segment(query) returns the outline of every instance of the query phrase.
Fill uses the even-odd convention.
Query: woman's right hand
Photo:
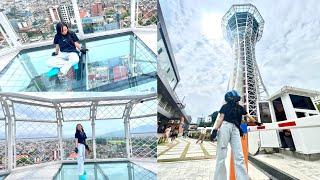
[[[213,129],[211,133],[211,141],[214,142],[217,136],[217,132],[218,130],[217,129]]]

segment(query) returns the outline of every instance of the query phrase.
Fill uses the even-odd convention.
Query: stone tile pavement
[[[181,138],[176,139],[175,144],[167,144],[163,146],[158,146],[158,161],[157,165],[158,175],[158,180],[165,180],[169,179],[182,180],[212,180],[214,172],[215,166],[216,144],[217,143],[213,143],[205,141],[201,144],[196,144],[196,140],[189,138],[185,139]],[[249,176],[254,180],[265,180],[270,179],[251,164],[249,162]]]
[[[254,156],[257,159],[262,161],[266,163],[295,177],[299,179],[307,180],[311,180],[320,179],[320,160],[316,161],[308,161],[295,158],[291,157],[290,156],[278,153],[273,153],[275,154],[261,154]]]
[[[196,140],[194,139],[186,138],[186,139],[179,137],[181,138],[176,139],[175,141],[165,145],[158,145],[157,153],[158,155],[158,162],[160,161],[175,160],[179,160],[198,159],[202,159],[209,158],[209,156],[213,156],[211,158],[215,155],[215,146],[217,145],[210,142],[204,141],[200,146],[200,143],[196,144]]]
[[[204,160],[194,160],[186,161],[166,162],[162,162],[157,164],[158,168],[157,167],[158,171],[157,178],[159,180],[166,180],[170,179],[181,180],[213,180],[214,171],[215,167],[215,159],[206,159]],[[249,162],[249,175],[250,179],[255,180],[267,180],[270,179],[258,170],[251,164]]]

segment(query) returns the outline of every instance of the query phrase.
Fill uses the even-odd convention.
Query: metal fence
[[[155,27],[157,23],[157,0],[136,0],[136,15],[137,27]]]
[[[69,160],[75,160],[76,156],[74,151],[75,147],[75,140],[74,136],[77,123],[82,125],[88,138],[87,143],[92,151],[85,159],[100,160],[114,158],[156,158],[156,94],[139,95],[131,96],[105,96],[105,93],[69,93],[64,95],[61,93],[22,94],[12,93],[0,93],[1,108],[0,115],[0,171],[10,171],[14,168],[49,162]]]

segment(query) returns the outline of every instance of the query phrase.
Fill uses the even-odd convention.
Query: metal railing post
[[[62,124],[63,120],[62,109],[60,105],[61,104],[54,103],[55,108],[56,112],[57,126],[58,135],[59,141],[59,150],[60,154],[59,152],[60,160],[62,161],[64,157],[64,151],[62,137],[63,139],[62,128],[63,125]]]
[[[131,20],[131,28],[135,28],[136,26],[136,20],[138,19],[137,15],[138,16],[136,12],[136,0],[131,0],[130,9],[131,13],[130,11],[131,17],[130,16]]]
[[[14,141],[13,131],[14,133],[13,126],[13,118],[10,112],[10,108],[8,104],[8,100],[6,98],[2,97],[1,98],[1,103],[3,107],[4,114],[6,121],[5,120],[6,125],[6,129],[7,151],[7,168],[8,172],[11,172],[14,167],[14,146],[13,139]]]
[[[96,139],[95,128],[95,124],[97,109],[98,102],[93,102],[90,108],[90,119],[92,127],[92,140],[93,146],[92,144],[93,148],[92,146],[93,155],[94,157],[93,158],[95,162],[97,157],[96,150]]]
[[[1,10],[0,13],[0,21],[3,28],[6,32],[6,34],[10,40],[11,43],[16,47],[20,48],[22,45],[19,41],[19,37],[14,30],[6,16]],[[6,37],[5,34],[4,36]]]
[[[72,3],[75,16],[77,26],[79,33],[80,40],[81,39],[85,38],[84,37],[84,33],[83,28],[81,21],[82,22],[80,17],[79,10],[77,2],[77,0],[72,0]]]
[[[130,125],[130,115],[132,110],[133,104],[132,102],[129,102],[126,106],[125,108],[123,118],[124,116],[124,123],[125,133],[126,149],[127,157],[128,159],[131,158],[132,150],[131,146],[131,142]]]
[[[135,62],[136,56],[136,41],[135,37],[130,37],[130,50],[129,63],[130,71],[132,72],[131,77],[135,77],[137,72],[136,71],[136,60]]]

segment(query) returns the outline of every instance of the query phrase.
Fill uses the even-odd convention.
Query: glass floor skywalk
[[[92,152],[86,156],[86,164],[89,169],[88,173],[92,175],[90,162],[127,161],[129,164],[132,160],[149,161],[151,160],[156,162],[157,141],[156,128],[157,117],[156,110],[157,106],[156,97],[156,93],[149,94],[143,93],[136,95],[122,96],[101,92],[92,93],[88,92],[54,92],[40,93],[0,93],[0,100],[1,104],[0,111],[0,174],[9,174],[23,170],[31,170],[41,166],[49,166],[53,163],[58,163],[63,164],[61,172],[73,166],[67,166],[63,163],[76,163],[76,155],[74,151],[74,137],[76,125],[81,123],[88,137],[87,142]],[[153,177],[154,173],[148,173],[148,171],[140,170]],[[124,171],[128,174],[128,168],[119,168]],[[109,164],[102,164],[98,165],[102,168]],[[108,169],[102,173],[108,176],[108,171]],[[142,168],[134,166],[137,171]]]
[[[156,180],[156,174],[138,165],[131,162],[110,162],[108,163],[89,163],[85,165],[86,177],[88,179],[96,179],[101,180],[105,179],[105,180],[109,179],[122,180]],[[74,179],[76,180],[78,179],[77,172],[77,168],[76,164],[64,164],[54,178],[54,180],[70,180]]]
[[[7,92],[64,91],[129,91],[131,92],[156,91],[156,77],[157,65],[155,53],[149,49],[147,45],[132,32],[128,32],[89,38],[79,42],[90,51],[80,57],[80,61],[77,68],[70,69],[69,78],[62,79],[57,76],[49,77],[48,73],[50,70],[45,61],[51,58],[51,54],[54,50],[53,45],[45,46],[22,50],[11,62],[4,67],[0,73],[0,91]]]

